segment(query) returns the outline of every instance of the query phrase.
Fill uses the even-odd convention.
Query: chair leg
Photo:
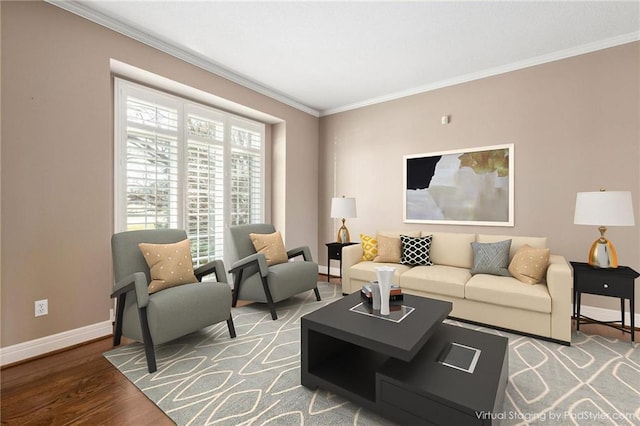
[[[314,291],[316,298],[317,301],[321,301],[321,299],[319,291],[317,287],[316,288],[315,286]]]
[[[230,338],[234,338],[236,337],[236,333],[233,321],[231,314],[230,313],[228,321],[227,322]]]
[[[125,293],[117,297],[116,315],[115,320],[115,325],[113,339],[113,346],[119,346],[121,342],[123,316],[126,298],[126,293]]]
[[[267,300],[267,304],[270,310],[271,314],[272,320],[277,320],[277,314],[275,308],[275,304],[273,301],[268,284],[267,278],[265,277],[261,277],[262,282],[265,293],[266,298]]]
[[[240,289],[240,282],[241,284],[243,269],[239,270],[235,276],[234,282],[234,286],[232,294],[232,307],[236,307]]]
[[[142,330],[143,341],[148,368],[149,373],[154,373],[157,369],[156,361],[153,342],[149,329],[146,311],[146,307],[142,307],[144,308],[139,308],[139,313],[140,323]]]

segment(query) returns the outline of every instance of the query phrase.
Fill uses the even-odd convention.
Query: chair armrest
[[[139,308],[146,307],[149,300],[148,285],[146,275],[142,272],[136,272],[126,277],[114,285],[114,290],[111,295],[111,298],[115,298],[127,292],[134,291]]]
[[[352,285],[351,280],[351,267],[356,264],[362,261],[363,251],[362,244],[354,244],[342,247],[342,268],[341,272],[342,278],[342,292],[348,294],[355,292],[360,290],[360,286],[355,284]]]
[[[571,342],[571,322],[572,310],[573,280],[571,268],[563,256],[557,255],[551,255],[546,277],[547,288],[551,297],[551,337],[562,341]]]
[[[228,283],[225,267],[223,261],[218,259],[210,262],[195,269],[194,274],[199,282],[204,277],[213,273],[215,273],[217,282]]]
[[[287,255],[289,259],[302,255],[304,260],[307,261],[313,261],[312,257],[311,252],[308,246],[302,246],[287,251]]]
[[[266,277],[268,275],[269,271],[265,255],[261,253],[256,253],[251,255],[237,261],[233,264],[231,269],[229,272],[233,274],[238,272],[241,270],[253,265],[257,265],[260,273],[262,277]]]

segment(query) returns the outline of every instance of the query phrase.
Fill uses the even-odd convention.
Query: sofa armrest
[[[360,289],[358,288],[352,288],[351,282],[350,271],[350,267],[362,261],[363,251],[361,244],[353,244],[348,246],[344,246],[342,249],[342,268],[341,272],[342,276],[342,292],[345,294],[349,294]]]
[[[563,256],[551,254],[546,276],[547,287],[551,298],[551,338],[567,342],[571,342],[571,328],[572,306],[573,284],[572,272],[571,268]]]

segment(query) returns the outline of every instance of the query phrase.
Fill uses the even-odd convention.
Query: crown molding
[[[134,28],[129,25],[107,16],[90,8],[85,5],[74,0],[43,0],[48,3],[84,18],[170,55],[256,92],[283,103],[315,117],[319,117],[320,112],[267,87],[231,71],[211,61],[192,51],[173,45]]]
[[[584,54],[640,40],[640,31],[639,31],[595,42],[524,60],[474,73],[464,75],[451,79],[445,80],[431,84],[417,87],[370,99],[355,103],[321,111],[319,116],[321,117],[377,104],[410,96],[460,84],[527,68]]]

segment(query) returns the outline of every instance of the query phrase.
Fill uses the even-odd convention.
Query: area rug
[[[320,389],[310,390],[300,385],[300,317],[341,297],[341,286],[324,282],[318,284],[322,299],[319,303],[311,291],[277,304],[278,320],[272,321],[266,305],[253,304],[231,310],[238,338],[230,339],[224,322],[156,348],[158,371],[152,374],[148,373],[142,344],[135,343],[106,352],[104,356],[161,409],[179,425],[393,425],[389,421],[336,395]],[[448,320],[449,323],[509,337],[509,379],[502,411],[490,414],[494,424],[509,425],[575,424],[604,425],[640,425],[640,348],[627,342],[574,332],[571,347]],[[477,413],[487,419],[488,413]]]

